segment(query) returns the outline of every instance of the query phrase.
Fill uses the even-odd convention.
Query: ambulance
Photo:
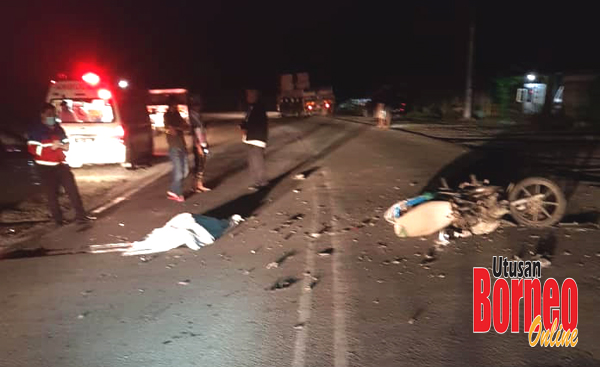
[[[131,87],[127,81],[121,79],[117,84],[92,72],[88,72],[77,78],[69,78],[63,74],[56,80],[51,80],[46,100],[57,108],[57,117],[69,138],[70,148],[67,154],[67,163],[72,167],[80,167],[84,165],[119,164],[125,167],[132,167],[150,164],[153,153],[153,139],[151,122],[146,110],[147,90],[140,90]]]

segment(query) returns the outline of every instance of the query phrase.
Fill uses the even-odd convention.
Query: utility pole
[[[473,93],[472,82],[473,65],[474,43],[474,39],[475,27],[474,23],[471,23],[469,31],[469,43],[467,61],[467,68],[465,102],[463,116],[465,120],[471,120],[472,102]]]

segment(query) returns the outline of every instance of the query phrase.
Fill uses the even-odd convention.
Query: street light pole
[[[467,61],[468,59],[466,82],[465,104],[464,107],[463,117],[466,121],[471,119],[472,102],[472,96],[473,92],[472,87],[473,60],[474,48],[474,37],[475,27],[473,23],[471,23],[469,31],[469,43]]]

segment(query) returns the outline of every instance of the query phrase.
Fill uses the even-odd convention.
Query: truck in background
[[[310,89],[309,77],[307,73],[300,73],[295,76],[291,74],[285,74],[280,77],[280,89],[277,101],[277,108],[282,117],[289,116],[296,116],[329,115],[333,113],[335,102],[335,97],[332,87],[315,89]]]

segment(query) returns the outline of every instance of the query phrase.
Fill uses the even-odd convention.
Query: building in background
[[[549,107],[553,114],[564,114],[565,117],[577,120],[590,118],[590,109],[594,103],[593,85],[600,80],[600,73],[592,72],[573,72],[569,73],[548,75],[537,75],[533,73],[527,74],[522,87],[517,90],[516,101],[522,105],[522,112],[526,115],[534,115],[541,114],[549,101],[553,105]],[[552,95],[547,96],[548,92]]]

